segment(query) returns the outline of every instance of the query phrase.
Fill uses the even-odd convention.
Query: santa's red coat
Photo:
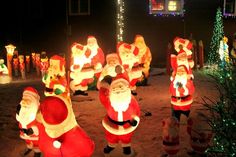
[[[109,89],[101,87],[99,91],[99,97],[101,102],[104,106],[107,112],[107,114],[103,121],[103,126],[105,127],[106,131],[106,139],[107,139],[109,143],[118,143],[119,140],[123,143],[127,144],[131,142],[131,138],[133,131],[126,134],[121,134],[117,133],[117,135],[113,133],[106,129],[106,126],[108,126],[119,132],[119,128],[120,126],[111,122],[109,119],[110,119],[117,122],[122,122],[130,120],[130,121],[134,120],[134,117],[140,117],[140,109],[138,103],[133,96],[131,99],[131,101],[127,110],[123,112],[122,113],[123,121],[118,120],[118,112],[115,111],[111,105],[111,103],[109,99]],[[132,127],[130,123],[125,123],[125,124],[121,126],[125,129],[128,129]]]
[[[39,135],[37,134],[35,134],[35,131],[32,135],[28,135],[26,134],[22,131],[20,131],[20,138],[24,139],[27,145],[32,145],[33,150],[34,149],[38,149],[39,145],[38,141],[39,137]],[[29,129],[33,127],[36,129],[40,128],[39,127],[39,123],[35,120],[33,121],[26,126],[26,128],[23,128],[21,124],[20,122],[19,124],[19,129]]]
[[[92,155],[95,146],[93,142],[79,126],[77,126],[60,136],[56,138],[53,138],[49,137],[45,130],[44,126],[41,123],[40,127],[39,142],[39,146],[41,150],[43,153],[44,157],[89,157]],[[52,145],[54,141],[58,141],[62,144],[60,148],[56,148]]]
[[[181,110],[185,111],[190,110],[191,105],[193,101],[192,95],[193,95],[195,89],[193,84],[192,80],[188,80],[185,88],[189,91],[186,92],[184,88],[175,88],[174,81],[175,80],[173,80],[170,85],[170,92],[172,97],[171,98],[171,103],[173,107],[174,110]],[[178,92],[179,94],[179,95],[177,94]]]

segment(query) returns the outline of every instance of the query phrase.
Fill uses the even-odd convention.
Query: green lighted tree
[[[217,63],[218,63],[219,59],[219,55],[218,51],[219,49],[220,41],[223,37],[224,35],[223,26],[223,22],[221,9],[220,6],[217,10],[216,14],[216,18],[215,18],[213,34],[210,45],[210,50],[208,56],[208,63],[211,65]]]

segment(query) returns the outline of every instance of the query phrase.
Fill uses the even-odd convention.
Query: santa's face
[[[33,121],[35,120],[38,109],[39,104],[39,100],[35,99],[36,98],[24,97],[20,103],[20,108],[19,112],[16,116],[16,119],[20,122],[23,127],[27,125]]]
[[[187,83],[188,76],[186,71],[184,67],[182,66],[178,67],[177,70],[176,75],[174,81],[176,83],[181,83],[182,85],[186,85]]]
[[[111,105],[114,109],[114,110],[118,112],[119,111],[126,111],[128,109],[131,99],[131,91],[129,87],[129,83],[125,80],[119,80],[119,81],[112,83],[110,89],[110,99]]]
[[[50,65],[48,71],[51,76],[55,76],[61,73],[60,66],[60,61],[58,60],[50,59]]]
[[[180,65],[186,65],[187,67],[188,63],[188,58],[186,53],[180,53],[182,54],[178,54],[177,57],[177,64]]]
[[[97,42],[95,38],[89,38],[87,42],[87,46],[90,48],[93,48],[97,46]]]

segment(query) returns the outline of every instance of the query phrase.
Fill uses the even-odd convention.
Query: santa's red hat
[[[65,59],[62,57],[58,55],[55,55],[51,57],[50,60],[58,60],[60,63],[60,70],[63,70],[63,66],[65,66]]]
[[[23,99],[29,97],[27,98],[39,100],[40,98],[40,97],[36,89],[32,87],[28,86],[30,87],[26,87],[23,92]]]
[[[129,87],[130,84],[129,79],[127,73],[119,73],[121,74],[117,74],[117,76],[113,78],[110,86],[112,87],[112,85],[118,83],[119,82],[123,82],[123,83],[128,85]]]
[[[106,57],[106,62],[110,62],[108,61],[115,59],[119,60],[119,58],[117,54],[118,53],[109,53],[111,54],[107,54]]]
[[[139,51],[139,50],[135,45],[126,43],[118,43],[117,45],[119,54],[121,50],[126,49],[127,49],[136,56],[138,55]]]
[[[72,105],[70,101],[62,96],[48,96],[50,97],[46,97],[42,103],[40,104],[41,118],[44,126],[47,133],[50,137],[55,138],[60,136],[66,132],[70,130],[77,125],[74,114],[72,109]]]

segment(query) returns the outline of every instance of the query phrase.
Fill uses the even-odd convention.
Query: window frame
[[[69,6],[68,4],[69,10],[68,8],[69,16],[87,15],[90,15],[90,0],[87,0],[88,5],[87,12],[81,12],[81,5],[80,4],[82,0],[77,0],[78,2],[78,11],[76,12],[72,12],[72,3],[71,5],[72,1],[71,3],[72,0],[69,0]]]

